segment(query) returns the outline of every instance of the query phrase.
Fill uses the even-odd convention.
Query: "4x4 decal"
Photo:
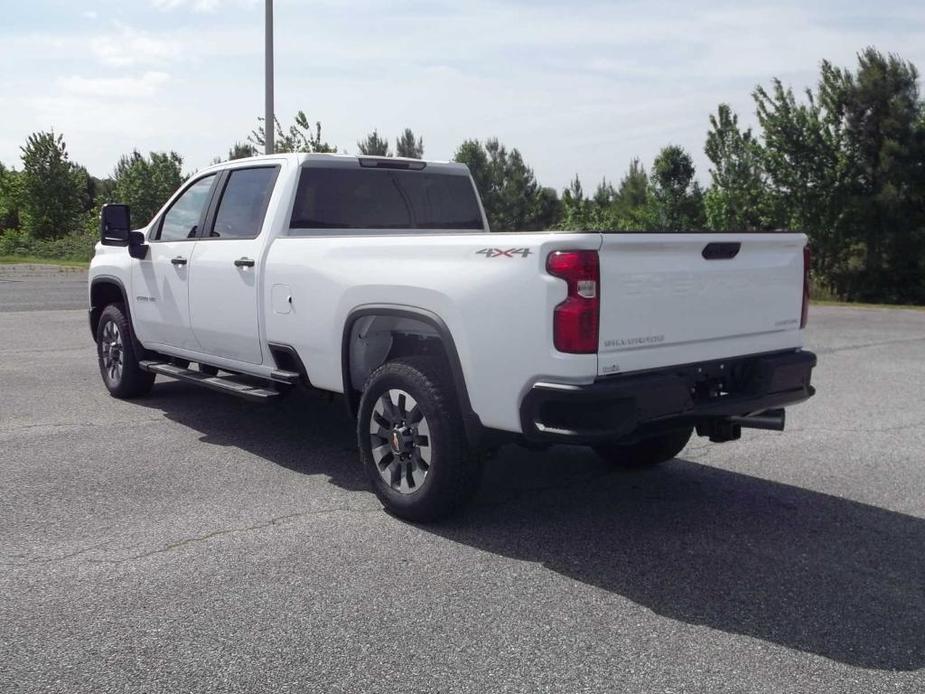
[[[493,248],[484,248],[475,253],[484,255],[488,258],[505,257],[512,258],[515,256],[519,256],[526,259],[531,253],[530,248],[514,248],[503,250],[505,249]]]

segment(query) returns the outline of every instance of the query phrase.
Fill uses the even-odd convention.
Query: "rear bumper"
[[[539,443],[568,443],[589,444],[620,439],[630,439],[673,427],[708,423],[732,416],[748,415],[801,402],[812,396],[816,390],[810,385],[811,372],[817,361],[815,354],[807,351],[781,352],[673,367],[635,374],[603,378],[590,385],[537,383],[523,399],[520,412],[523,435],[527,440]]]

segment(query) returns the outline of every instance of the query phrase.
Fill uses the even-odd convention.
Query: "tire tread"
[[[155,380],[155,374],[144,371],[140,368],[138,359],[135,353],[135,344],[134,335],[131,324],[127,317],[124,305],[120,303],[112,303],[103,308],[97,328],[97,352],[100,371],[104,383],[111,394],[116,398],[127,399],[143,396],[150,392]],[[112,320],[117,326],[123,337],[123,367],[122,378],[119,384],[114,387],[110,384],[104,372],[102,354],[102,329],[107,320]]]
[[[449,368],[441,358],[429,356],[405,356],[385,363],[371,373],[364,386],[357,427],[358,441],[363,461],[380,501],[394,514],[411,521],[426,522],[437,520],[455,512],[471,498],[478,485],[481,471],[479,454],[468,446],[460,410]],[[411,502],[385,490],[368,449],[368,425],[366,413],[372,406],[368,401],[368,393],[373,392],[383,380],[394,378],[412,386],[420,396],[431,401],[434,412],[428,416],[439,421],[445,440],[436,453],[442,467],[440,475],[432,480],[426,497]]]

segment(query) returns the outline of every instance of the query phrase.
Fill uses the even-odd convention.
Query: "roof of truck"
[[[448,161],[394,157],[323,153],[281,153],[269,155],[261,155],[239,159],[226,161],[211,166],[202,170],[220,169],[232,164],[239,164],[245,162],[278,161],[282,159],[294,160],[300,164],[324,161],[339,165],[359,164],[361,160],[366,161],[380,161],[391,164],[399,164],[403,162],[413,165],[423,164],[427,167],[442,169],[451,169],[468,171],[468,167],[463,163]]]

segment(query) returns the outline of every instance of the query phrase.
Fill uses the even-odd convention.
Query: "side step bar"
[[[267,402],[279,396],[279,392],[270,388],[266,388],[239,382],[230,377],[220,376],[211,376],[195,370],[180,367],[170,363],[151,361],[140,361],[139,366],[146,371],[206,387],[216,391],[238,396],[251,401],[260,402]]]
[[[275,381],[293,385],[299,382],[301,377],[299,373],[285,370],[278,369],[271,372],[270,378]]]

